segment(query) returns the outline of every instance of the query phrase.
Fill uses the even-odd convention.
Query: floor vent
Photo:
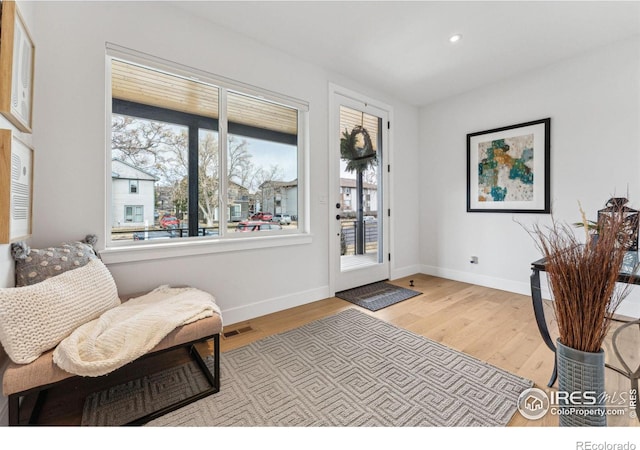
[[[226,338],[232,337],[240,334],[252,331],[254,331],[252,327],[251,326],[247,326],[245,327],[228,331],[223,333],[223,336]]]

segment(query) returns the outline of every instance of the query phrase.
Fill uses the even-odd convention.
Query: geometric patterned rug
[[[243,427],[266,426],[399,427],[506,426],[516,411],[519,394],[532,386],[532,382],[352,308],[336,314],[221,354],[221,391],[148,423],[147,426],[228,426]],[[174,396],[174,389],[184,390],[185,379],[192,378],[190,369],[181,368],[178,376],[171,370],[157,375],[152,388],[143,386],[149,379],[113,388],[118,393],[119,401],[104,401],[111,397],[103,392],[87,398],[83,420],[86,425],[118,425],[127,422],[132,411],[142,415],[146,402],[163,395]],[[152,398],[143,394],[150,391],[157,393]]]
[[[420,292],[404,288],[384,282],[374,283],[343,291],[335,293],[336,297],[343,299],[372,311],[376,311],[386,307],[421,294]]]

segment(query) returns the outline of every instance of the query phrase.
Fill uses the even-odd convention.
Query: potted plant
[[[553,221],[552,225],[544,228],[535,224],[532,234],[546,261],[545,268],[553,298],[553,308],[558,326],[559,335],[556,354],[558,373],[558,392],[575,393],[572,400],[566,402],[560,416],[560,426],[606,426],[604,381],[605,361],[602,345],[610,327],[611,318],[631,288],[631,284],[616,284],[628,246],[624,239],[626,223],[623,209],[616,211],[598,224],[588,221],[580,207],[585,241],[575,233],[575,228]],[[598,400],[593,404],[593,397]]]

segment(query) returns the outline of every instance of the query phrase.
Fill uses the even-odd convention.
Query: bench
[[[222,321],[219,315],[214,315],[177,328],[169,334],[150,351],[127,366],[135,364],[146,358],[181,348],[186,348],[209,382],[210,387],[203,391],[131,422],[126,425],[141,425],[202,398],[220,392],[220,334],[222,330]],[[9,399],[9,426],[36,424],[49,389],[65,384],[70,387],[78,383],[82,383],[85,377],[78,376],[64,371],[53,363],[53,349],[46,352],[29,364],[17,364],[11,361],[4,374],[2,383],[3,393]],[[208,368],[195,344],[212,341],[214,362],[212,371]],[[21,417],[21,408],[23,399],[32,395],[38,396],[28,418]],[[92,377],[91,380],[105,379],[115,375],[117,371],[100,377]]]

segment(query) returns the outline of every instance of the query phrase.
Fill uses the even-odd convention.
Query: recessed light
[[[449,40],[451,43],[455,43],[461,40],[462,36],[461,34],[455,34],[450,37]]]

